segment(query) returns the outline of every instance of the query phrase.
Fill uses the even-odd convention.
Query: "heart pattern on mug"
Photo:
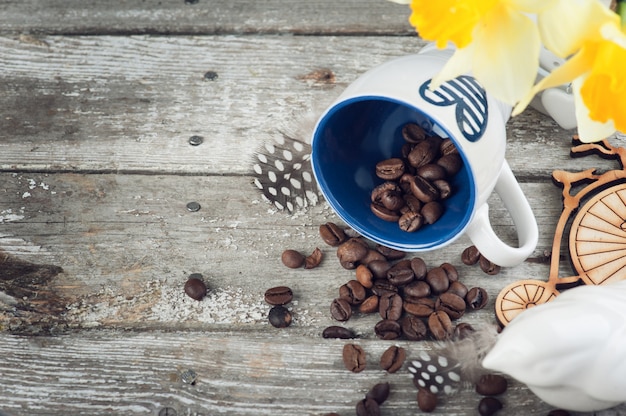
[[[435,90],[429,89],[431,80],[424,82],[420,87],[419,91],[422,98],[433,105],[440,106],[455,106],[455,111],[457,126],[465,138],[472,142],[478,141],[483,135],[486,129],[488,118],[488,109],[487,96],[483,87],[472,77],[464,75],[445,82]]]

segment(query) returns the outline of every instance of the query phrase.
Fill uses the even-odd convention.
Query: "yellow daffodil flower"
[[[605,22],[599,26],[595,32],[588,32],[588,38],[583,40],[580,49],[564,64],[534,86],[526,96],[514,109],[513,116],[521,113],[535,94],[545,89],[558,86],[572,82],[575,99],[578,133],[582,141],[588,142],[599,141],[612,134],[617,130],[626,131],[626,75],[622,69],[626,67],[626,34],[620,27],[620,17],[615,14],[607,14]]]

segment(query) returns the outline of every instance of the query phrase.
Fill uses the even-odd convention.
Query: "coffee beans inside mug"
[[[372,190],[370,208],[374,215],[386,221],[397,222],[400,229],[409,232],[417,231],[426,225],[435,223],[444,214],[445,208],[442,202],[452,194],[451,179],[462,167],[463,161],[452,140],[428,135],[418,124],[409,123],[402,128],[402,134],[406,142],[401,155],[379,161],[375,167],[375,175],[385,181]]]

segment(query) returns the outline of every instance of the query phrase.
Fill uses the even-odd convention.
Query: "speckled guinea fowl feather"
[[[262,193],[263,198],[271,203],[280,210],[287,210],[291,212],[315,205],[319,202],[320,196],[310,163],[311,147],[308,143],[281,132],[281,136],[277,139],[267,143],[256,153],[253,168],[255,176],[254,184]]]
[[[421,351],[418,357],[410,362],[407,368],[416,386],[427,389],[434,394],[450,394],[465,386],[474,385],[482,375],[487,372],[481,365],[482,360],[495,343],[497,334],[496,329],[490,326],[485,326],[469,334],[462,339],[457,339],[438,343],[431,352]]]

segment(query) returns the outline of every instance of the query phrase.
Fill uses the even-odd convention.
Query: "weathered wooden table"
[[[388,59],[416,52],[423,45],[407,22],[408,8],[383,1],[190,0],[58,1],[26,0],[0,3],[0,329],[0,415],[293,415],[354,414],[355,404],[374,383],[389,381],[393,392],[382,408],[384,415],[417,415],[416,390],[405,370],[390,375],[377,365],[381,353],[393,343],[406,347],[411,356],[432,347],[432,342],[382,341],[372,333],[377,316],[356,316],[345,324],[360,335],[356,341],[368,352],[368,367],[357,375],[346,370],[341,360],[342,340],[322,339],[321,330],[334,323],[328,309],[340,286],[355,275],[339,265],[332,247],[325,246],[318,235],[318,225],[338,219],[324,201],[293,212],[280,211],[264,201],[254,183],[255,152],[287,133],[307,143],[315,116],[357,76]],[[611,163],[594,158],[570,160],[571,134],[540,113],[530,109],[508,123],[508,160],[533,206],[540,228],[540,244],[524,264],[492,276],[460,262],[460,252],[471,243],[464,237],[445,249],[419,255],[432,267],[447,261],[457,266],[466,285],[486,287],[491,298],[487,308],[464,315],[463,321],[477,325],[494,322],[493,300],[503,286],[523,278],[546,279],[553,232],[561,208],[560,191],[550,181],[552,169],[611,168]],[[264,291],[278,284],[292,287],[294,324],[283,330],[268,325]],[[511,380],[502,414],[546,415],[551,409],[523,386]],[[292,270],[281,265],[280,255],[287,247],[309,253],[319,246],[326,256],[320,268]],[[451,415],[475,414],[479,397],[469,388],[443,399],[435,413]],[[495,194],[491,202],[492,220],[503,239],[515,239],[512,223]],[[182,288],[190,273],[201,273],[211,289],[201,303],[186,297]],[[198,375],[192,385],[182,375],[190,369]],[[601,414],[626,414],[625,406]],[[202,136],[202,144],[190,145],[191,136]],[[201,206],[195,213],[187,209],[189,201]]]

